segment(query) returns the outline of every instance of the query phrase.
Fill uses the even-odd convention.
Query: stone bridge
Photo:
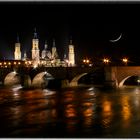
[[[124,83],[129,77],[134,76],[140,76],[140,66],[116,66],[108,67],[110,66],[106,67],[105,68],[105,79],[107,84],[114,87],[122,87]]]
[[[68,87],[77,86],[78,84],[78,80],[85,75],[89,73],[96,73],[101,74],[97,72],[100,71],[103,73],[104,73],[105,86],[118,87],[122,87],[126,79],[127,80],[129,77],[134,76],[140,76],[140,66],[108,66],[104,67],[42,67],[36,68],[28,67],[30,68],[25,67],[11,68],[0,68],[0,80],[3,85],[7,85],[8,86],[17,84],[21,84],[24,87],[45,87],[50,83],[52,83],[54,85],[58,85],[62,87]]]
[[[30,67],[18,67],[14,68],[0,68],[0,80],[2,84],[6,86],[10,86],[18,84],[21,84],[22,86],[27,88],[32,87],[45,87],[50,83],[54,84],[59,85],[62,87],[73,86],[77,86],[78,84],[78,80],[85,75],[89,73],[97,71],[102,68],[94,67],[96,68],[92,67],[40,67],[36,68]]]

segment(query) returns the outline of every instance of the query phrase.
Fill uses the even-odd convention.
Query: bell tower
[[[37,61],[41,60],[40,59],[39,50],[39,39],[37,37],[36,29],[35,27],[34,34],[34,38],[32,40],[32,60]]]
[[[20,46],[19,37],[17,35],[17,40],[15,44],[15,49],[14,56],[15,60],[21,60],[21,53]]]
[[[56,58],[58,55],[55,43],[55,42],[54,38],[53,40],[52,53],[52,59],[56,59]]]
[[[72,45],[72,39],[70,40],[69,49],[68,56],[69,62],[69,66],[75,66],[75,58],[74,45]]]

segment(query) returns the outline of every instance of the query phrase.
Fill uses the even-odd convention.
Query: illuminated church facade
[[[14,59],[17,60],[22,60],[28,63],[34,67],[43,66],[48,67],[52,67],[65,66],[63,67],[70,66],[75,66],[75,58],[74,45],[72,44],[72,40],[70,40],[70,42],[68,46],[68,53],[67,57],[65,54],[65,58],[62,60],[61,61],[58,55],[56,46],[55,41],[56,40],[53,40],[53,44],[51,50],[48,50],[48,46],[46,41],[44,47],[44,48],[41,52],[39,46],[39,40],[37,36],[36,30],[35,30],[33,39],[32,40],[31,59],[30,57],[29,59],[25,51],[24,53],[24,57],[22,59],[21,54],[21,45],[19,41],[19,38],[17,38],[17,42],[15,44]]]

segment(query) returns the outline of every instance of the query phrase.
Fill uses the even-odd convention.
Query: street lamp
[[[111,61],[107,58],[104,58],[103,61],[103,63],[107,64]]]
[[[54,60],[51,60],[51,65],[53,68],[54,62]]]
[[[83,63],[86,63],[86,60],[84,58]]]
[[[89,62],[88,58],[86,61],[87,65]]]
[[[122,60],[125,65],[127,65],[128,61],[128,59],[127,58],[123,58]]]
[[[33,68],[36,69],[37,67],[37,65],[34,65]]]
[[[90,60],[89,62],[89,59],[84,59],[83,62],[85,64],[89,64]]]
[[[140,79],[137,80],[138,86],[140,83]]]

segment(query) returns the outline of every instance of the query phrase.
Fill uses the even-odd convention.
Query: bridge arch
[[[88,74],[89,73],[83,73],[81,74],[80,74],[73,78],[69,84],[69,86],[77,86],[78,84],[78,80],[82,77]]]
[[[4,85],[7,86],[11,86],[15,85],[20,84],[20,81],[21,79],[19,74],[15,72],[11,72],[7,74],[4,79]]]
[[[128,76],[122,80],[119,84],[118,86],[121,87],[123,86],[125,81],[132,76]]]
[[[137,77],[139,77],[140,75],[130,75],[132,76],[128,76],[121,81],[118,86],[120,87],[124,87],[123,86],[126,80],[134,76]],[[137,80],[137,82],[138,82],[138,81]]]
[[[44,88],[48,85],[48,81],[51,79],[53,79],[53,77],[49,72],[48,74],[45,70],[45,72],[41,72],[36,75],[35,76],[32,81],[32,87],[40,88]]]
[[[113,81],[115,82],[115,86],[120,88],[121,87],[122,87],[125,81],[129,78],[133,76],[140,76],[140,66],[115,66],[111,67],[107,67],[107,69],[105,69],[106,81]],[[109,84],[112,86],[112,83]]]

